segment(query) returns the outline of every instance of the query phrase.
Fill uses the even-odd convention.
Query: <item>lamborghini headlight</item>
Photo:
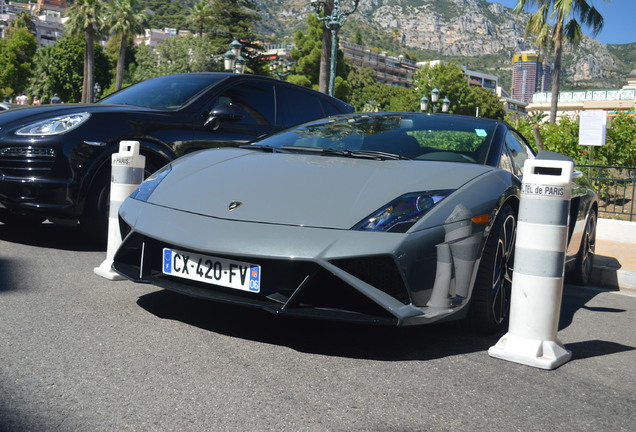
[[[171,164],[168,164],[150,176],[140,185],[131,193],[130,197],[138,200],[146,202],[154,191],[159,185],[164,178],[171,172],[172,168]]]
[[[446,197],[451,194],[454,190],[439,190],[435,191],[416,192],[403,195],[384,206],[361,221],[352,228],[354,230],[404,233],[413,226],[416,222],[436,205]]]
[[[31,124],[20,129],[16,133],[17,135],[30,136],[46,136],[57,135],[65,133],[76,128],[85,122],[90,118],[90,114],[86,112],[81,113],[75,113],[48,119]]]

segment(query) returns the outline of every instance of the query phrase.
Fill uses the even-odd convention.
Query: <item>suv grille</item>
[[[0,174],[7,176],[28,178],[37,177],[41,177],[47,174],[52,167],[55,159],[55,150],[51,148],[27,147],[8,147],[0,149]]]

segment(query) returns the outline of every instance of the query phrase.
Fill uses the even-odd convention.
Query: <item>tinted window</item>
[[[215,106],[222,104],[231,104],[239,108],[245,117],[237,123],[267,126],[276,126],[276,116],[275,99],[273,85],[268,83],[252,82],[249,83],[240,83],[224,91],[213,99],[210,104],[208,109],[210,110]]]
[[[283,126],[288,127],[325,117],[326,115],[323,109],[321,102],[317,96],[311,93],[300,90],[284,87],[279,88],[281,104],[283,111]]]
[[[341,114],[342,112],[338,107],[329,101],[324,99],[320,99],[321,104],[322,102],[323,109],[325,113],[325,116],[329,116]]]
[[[506,138],[506,147],[510,154],[511,163],[513,164],[514,173],[520,176],[523,174],[523,167],[525,162],[531,155],[522,138],[512,131],[508,131]]]
[[[100,101],[99,103],[106,104],[124,104],[151,108],[156,109],[175,110],[186,104],[209,87],[219,81],[221,77],[210,75],[186,74],[188,75],[171,75],[154,78],[124,89]]]

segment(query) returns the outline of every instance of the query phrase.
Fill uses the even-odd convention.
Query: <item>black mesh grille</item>
[[[288,259],[266,259],[242,256],[240,260],[260,265],[262,270],[261,290],[258,294],[200,283],[163,274],[161,270],[162,262],[162,248],[174,246],[132,232],[126,239],[116,254],[114,268],[121,272],[134,280],[150,282],[168,289],[199,297],[259,307],[279,313],[320,316],[324,318],[362,321],[375,323],[394,324],[396,319],[391,313],[330,272],[313,262]],[[215,255],[220,258],[233,258]],[[174,248],[184,250],[182,247]]]
[[[6,176],[30,178],[35,177],[41,177],[47,174],[52,168],[55,158],[55,151],[51,148],[23,147],[7,147],[0,150],[0,173]]]
[[[330,261],[336,266],[369,284],[395,298],[404,304],[410,304],[410,298],[403,279],[392,256],[388,255],[376,256],[359,257],[351,259],[343,259]]]

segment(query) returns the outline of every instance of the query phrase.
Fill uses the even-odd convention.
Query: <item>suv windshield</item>
[[[207,74],[180,74],[174,75],[162,76],[145,81],[124,89],[99,101],[100,104],[118,104],[131,105],[163,110],[175,110],[185,105],[195,96],[217,82],[224,78],[222,75],[218,76]]]

